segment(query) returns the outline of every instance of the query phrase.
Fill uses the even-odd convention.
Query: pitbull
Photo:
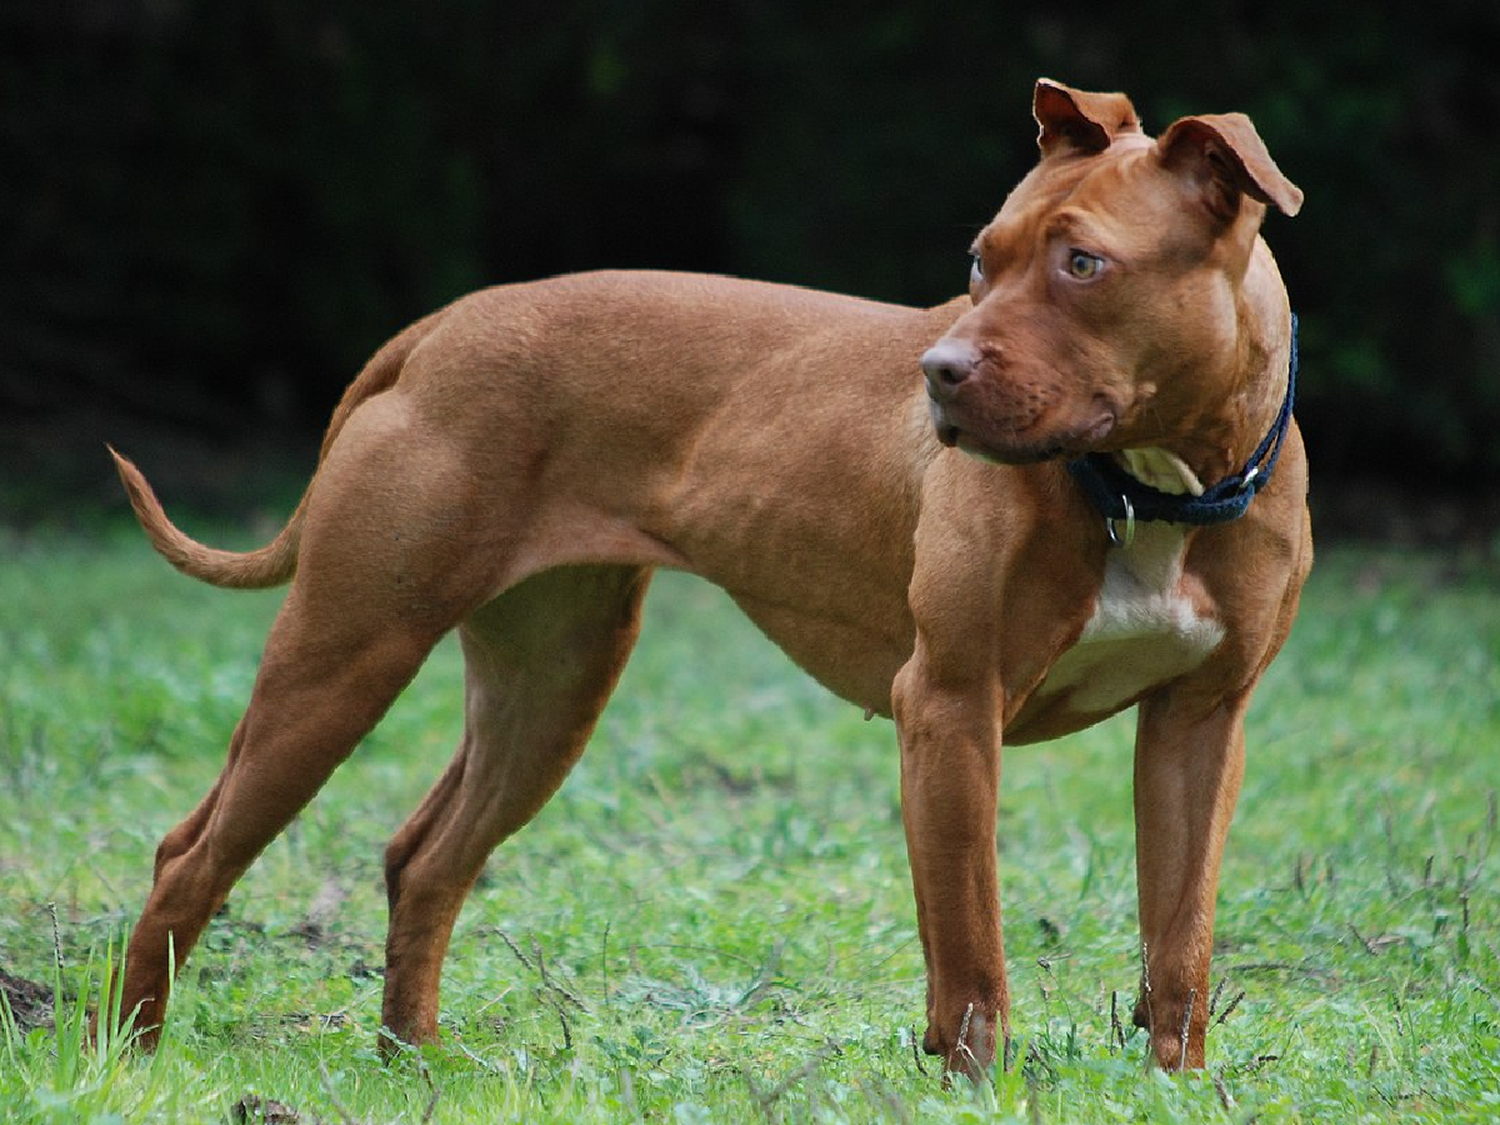
[[[465,727],[457,755],[384,853],[389,909],[382,1043],[435,1041],[441,967],[457,913],[492,849],[538,813],[578,759],[637,637],[642,601],[655,568],[687,570],[720,585],[791,658],[839,696],[897,723],[903,816],[927,976],[925,1048],[955,1072],[981,1074],[1008,1033],[1009,1005],[996,874],[996,818],[1001,746],[1059,737],[1136,706],[1134,785],[1143,984],[1135,1015],[1163,1069],[1203,1066],[1217,876],[1244,766],[1244,717],[1256,682],[1289,633],[1311,557],[1305,453],[1292,413],[1295,343],[1287,293],[1259,232],[1269,205],[1292,216],[1303,201],[1243,114],[1185,117],[1151,140],[1124,95],[1083,93],[1043,79],[1034,90],[1041,157],[974,241],[967,296],[927,310],[721,277],[635,272],[581,274],[479,291],[414,324],[377,351],[335,408],[315,474],[291,519],[268,546],[241,555],[201,546],[170,523],[139,470],[114,453],[134,510],[156,549],[185,574],[222,587],[290,586],[218,782],[158,848],[153,887],[128,947],[121,999],[149,1046],[163,1019],[170,978],[241,874],[371,730],[441,636],[457,628],[466,664]]]

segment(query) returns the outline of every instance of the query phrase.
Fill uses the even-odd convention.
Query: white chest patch
[[[1200,614],[1183,587],[1184,533],[1178,528],[1162,524],[1141,525],[1130,548],[1111,550],[1096,605],[1077,643],[1058,660],[1036,694],[1047,700],[1067,692],[1066,709],[1079,714],[1097,714],[1114,711],[1142,693],[1196,668],[1222,641],[1226,632],[1219,620]]]

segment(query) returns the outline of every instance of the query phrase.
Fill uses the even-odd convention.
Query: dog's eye
[[[1068,271],[1071,277],[1078,280],[1090,280],[1098,276],[1103,270],[1105,263],[1103,258],[1077,249],[1070,251],[1068,262]]]

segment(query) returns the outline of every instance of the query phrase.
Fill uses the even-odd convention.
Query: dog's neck
[[[1293,317],[1280,399],[1253,452],[1226,475],[1215,474],[1208,486],[1182,456],[1158,447],[1128,450],[1115,454],[1088,454],[1068,462],[1068,468],[1105,520],[1112,542],[1128,541],[1136,520],[1203,525],[1225,522],[1243,515],[1257,491],[1269,480],[1291,424],[1297,369],[1296,323]],[[1242,427],[1247,434],[1252,423],[1258,428],[1264,423],[1259,420]],[[1257,380],[1263,388],[1271,380]],[[1281,356],[1271,360],[1279,365]]]
[[[1258,372],[1238,394],[1223,428],[1230,432],[1217,440],[1208,439],[1194,449],[1172,450],[1157,446],[1120,450],[1113,457],[1117,466],[1141,483],[1172,496],[1201,496],[1210,485],[1243,469],[1252,453],[1277,427],[1292,389],[1292,359],[1287,348],[1266,347],[1265,343],[1249,345],[1261,354],[1259,363],[1241,363],[1243,367]]]

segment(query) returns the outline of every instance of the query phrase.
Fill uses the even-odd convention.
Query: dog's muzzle
[[[978,354],[972,346],[961,341],[941,340],[925,353],[920,362],[924,372],[931,419],[938,438],[943,445],[951,447],[958,443],[961,429],[950,417],[945,407],[952,403],[961,387],[971,378],[978,366]]]

